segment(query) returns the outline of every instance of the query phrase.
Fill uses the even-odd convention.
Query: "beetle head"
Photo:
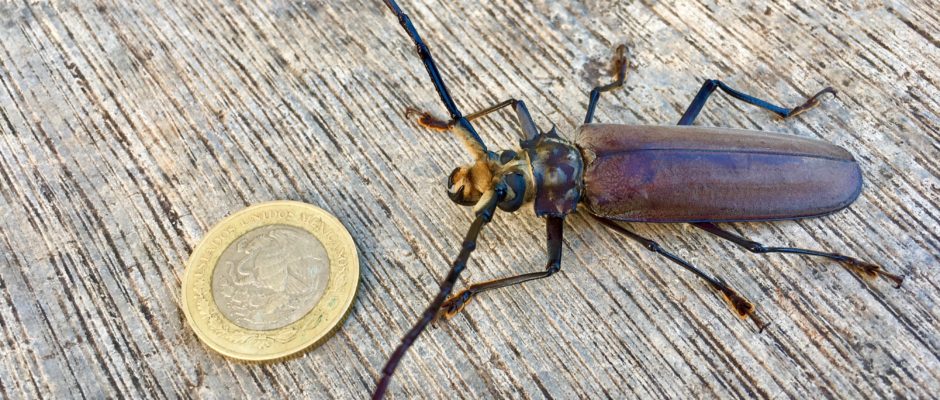
[[[494,186],[502,180],[508,190],[507,196],[497,206],[504,211],[512,212],[520,208],[531,196],[530,175],[527,170],[528,162],[520,158],[517,152],[510,150],[504,150],[498,155],[492,154],[471,164],[455,168],[447,178],[448,195],[451,200],[457,204],[467,206],[474,206],[481,203],[481,199],[492,194]]]
[[[461,166],[454,169],[449,176],[447,182],[449,198],[456,204],[467,206],[473,206],[479,201],[487,187],[491,178],[490,170],[477,161],[477,163],[465,166]]]

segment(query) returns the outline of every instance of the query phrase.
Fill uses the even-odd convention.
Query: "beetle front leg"
[[[437,318],[450,319],[458,313],[479,293],[494,289],[523,283],[529,281],[548,277],[560,270],[561,262],[563,227],[564,217],[547,217],[547,241],[548,259],[545,270],[540,272],[535,272],[473,284],[449,298],[442,305],[438,313]]]
[[[903,281],[903,277],[898,275],[888,273],[882,268],[875,264],[859,260],[855,258],[835,253],[830,253],[798,248],[778,247],[767,247],[760,243],[752,241],[748,239],[720,228],[713,223],[693,223],[693,225],[710,233],[722,238],[730,241],[744,248],[753,253],[761,254],[766,253],[788,253],[824,257],[838,262],[844,267],[850,271],[867,278],[874,278],[881,276],[895,283],[896,288],[900,288]]]
[[[526,140],[531,139],[538,135],[538,131],[525,104],[522,100],[513,99],[509,99],[483,110],[468,115],[464,117],[467,121],[472,121],[509,106],[512,106],[516,114],[518,122]],[[408,108],[406,111],[406,116],[411,117],[417,116],[418,123],[426,128],[438,130],[448,130],[455,124],[454,120],[447,121],[434,117],[431,113],[413,108]]]
[[[770,324],[765,324],[757,315],[753,304],[730,287],[721,279],[699,269],[683,259],[663,249],[657,242],[639,235],[622,227],[615,221],[591,215],[596,219],[609,228],[640,243],[647,249],[663,256],[706,281],[712,289],[719,293],[736,315],[742,319],[750,317],[756,325],[760,333]]]

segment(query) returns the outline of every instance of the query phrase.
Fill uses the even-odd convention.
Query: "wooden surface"
[[[128,4],[2,2],[0,14],[0,397],[257,397],[362,398],[370,391],[386,357],[432,296],[470,222],[470,210],[451,205],[444,192],[444,177],[468,156],[451,136],[426,131],[402,115],[407,105],[443,112],[412,46],[378,0],[320,2]],[[848,149],[860,161],[866,181],[862,195],[850,208],[829,217],[797,222],[737,224],[734,229],[764,243],[836,250],[878,262],[908,278],[900,291],[883,281],[866,282],[830,262],[797,256],[755,255],[684,225],[633,225],[632,229],[723,278],[754,302],[773,325],[762,335],[736,317],[700,280],[578,214],[567,219],[562,273],[549,279],[486,294],[455,319],[424,334],[405,360],[391,387],[395,397],[589,398],[660,397],[685,398],[927,397],[940,392],[939,275],[940,250],[940,5],[921,2],[864,5],[849,1],[680,3],[603,1],[573,2],[403,2],[428,40],[462,109],[468,113],[509,97],[525,98],[539,125],[571,133],[583,117],[589,87],[608,79],[603,70],[616,43],[631,42],[635,62],[624,89],[601,97],[597,121],[642,124],[674,124],[705,78],[719,78],[746,92],[791,106],[827,84],[840,90],[839,97],[796,119],[780,121],[769,114],[717,94],[697,124],[760,129],[828,140]],[[212,224],[247,205],[277,199],[305,200],[337,214],[357,240],[363,272],[358,302],[343,329],[325,345],[301,358],[265,366],[231,363],[202,346],[184,321],[179,306],[181,279],[188,254]],[[529,211],[500,216],[487,229],[462,283],[540,269],[544,258],[544,224]],[[519,133],[503,114],[477,126],[493,146],[510,147]]]

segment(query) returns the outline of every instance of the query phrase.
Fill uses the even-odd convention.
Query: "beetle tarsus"
[[[788,114],[781,118],[790,118],[796,116],[816,107],[820,104],[819,98],[824,94],[831,94],[836,97],[837,91],[831,87],[826,87],[808,99],[802,104],[790,110]]]
[[[715,288],[736,315],[742,319],[751,319],[755,324],[760,334],[770,324],[763,321],[756,312],[756,307],[747,299],[729,287],[721,281],[720,285]]]
[[[879,265],[863,261],[847,256],[839,263],[849,270],[863,277],[871,279],[875,279],[880,276],[893,282],[896,288],[900,288],[905,277],[893,274],[887,272]]]
[[[583,123],[587,124],[592,122],[599,97],[601,93],[622,87],[624,83],[626,75],[626,70],[629,63],[627,59],[627,47],[624,43],[616,48],[614,57],[612,58],[611,71],[614,76],[614,81],[605,85],[594,87],[589,94],[589,101],[585,118]]]
[[[753,304],[745,298],[726,285],[722,284],[718,289],[721,295],[736,314],[741,318],[745,318],[753,313],[755,308]]]
[[[434,320],[439,320],[442,318],[445,320],[449,320],[462,311],[466,305],[472,301],[476,293],[472,290],[464,289],[448,298],[441,306]]]
[[[615,81],[622,83],[625,77],[626,71],[628,65],[627,50],[626,44],[620,44],[615,50],[615,54],[611,64],[610,74],[615,77]]]
[[[420,125],[426,128],[441,131],[445,131],[450,130],[453,125],[453,121],[446,121],[435,117],[428,112],[419,110],[415,108],[407,107],[405,112],[406,118],[415,118]]]

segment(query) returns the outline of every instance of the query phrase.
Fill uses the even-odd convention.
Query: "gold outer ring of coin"
[[[352,307],[359,284],[359,269],[358,256],[354,241],[341,222],[332,215],[316,206],[296,201],[271,201],[250,206],[224,219],[211,229],[193,251],[187,264],[182,284],[182,307],[187,320],[201,341],[209,347],[225,356],[239,361],[260,362],[284,359],[321,344],[339,329]],[[213,273],[223,252],[235,241],[252,230],[271,225],[286,225],[304,230],[318,239],[325,249],[329,259],[329,280],[324,293],[310,311],[295,321],[275,329],[263,330],[246,329],[226,318],[214,301],[212,289]]]

